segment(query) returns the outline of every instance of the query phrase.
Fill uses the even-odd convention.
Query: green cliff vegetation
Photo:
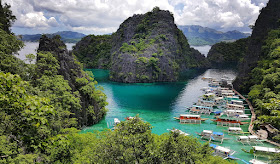
[[[266,40],[262,47],[262,56],[258,63],[256,67],[251,71],[249,79],[245,85],[250,86],[249,98],[253,99],[254,106],[256,107],[257,121],[254,122],[258,127],[263,124],[270,124],[276,128],[280,130],[280,110],[279,112],[280,104],[280,68],[279,70],[280,64],[280,29],[275,30],[270,31]],[[279,134],[275,136],[272,138],[280,143],[280,134]]]
[[[110,62],[111,52],[110,54],[111,48],[111,36],[109,35],[103,35],[97,36],[93,35],[89,35],[85,37],[73,47],[73,51],[79,61],[83,63],[85,68],[98,68],[109,69],[110,67]]]
[[[246,38],[244,39],[240,39],[234,42],[223,42],[217,43],[211,47],[211,48],[207,56],[207,58],[213,67],[222,67],[231,65],[232,66],[236,66],[242,62],[245,55],[247,51],[248,41],[251,38]]]
[[[136,83],[166,81],[176,81],[181,71],[191,68],[204,68],[209,66],[208,62],[202,54],[190,47],[186,38],[180,29],[179,30],[174,22],[174,16],[168,11],[160,10],[157,6],[153,10],[144,14],[133,15],[124,21],[116,32],[109,36],[109,35],[98,36],[90,35],[84,38],[74,47],[73,51],[80,61],[84,64],[86,68],[101,68],[110,70],[110,79],[113,81],[129,83]]]
[[[276,0],[269,0],[266,7],[263,8],[253,28],[252,34],[247,45],[248,49],[245,56],[239,67],[239,73],[233,84],[236,89],[248,95],[252,102],[255,109],[256,115],[255,128],[256,130],[260,129],[267,130],[268,138],[280,143],[280,135],[279,131],[280,127],[279,121],[280,115],[279,111],[280,89],[279,73],[280,49],[280,9],[279,11],[280,3]]]

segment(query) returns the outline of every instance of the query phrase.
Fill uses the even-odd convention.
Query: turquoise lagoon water
[[[210,120],[213,116],[201,115],[205,118],[211,118],[200,124],[181,124],[172,117],[177,117],[181,114],[186,113],[186,108],[192,106],[193,103],[196,102],[203,93],[200,89],[208,86],[208,82],[201,79],[203,77],[210,77],[219,78],[225,75],[231,78],[236,78],[236,72],[232,70],[220,70],[216,69],[200,70],[189,70],[182,74],[180,80],[177,82],[157,83],[126,84],[109,81],[109,71],[97,69],[92,69],[95,79],[98,81],[99,85],[103,87],[109,104],[107,107],[108,111],[104,119],[97,124],[83,129],[81,133],[92,132],[96,130],[102,130],[106,128],[112,128],[113,119],[117,118],[122,121],[125,117],[138,115],[146,121],[150,123],[153,127],[152,132],[159,135],[168,132],[167,129],[176,128],[188,133],[195,137],[200,138],[195,132],[200,132],[203,130],[211,130],[221,132],[227,131],[226,127],[217,126],[215,123]],[[234,156],[248,161],[253,158],[253,155],[245,153],[240,149],[242,148],[249,150],[252,146],[244,146],[240,143],[236,142],[236,135],[227,135],[226,133],[225,137],[231,140],[224,140],[223,144],[212,142],[215,144],[230,148],[231,149],[236,151]],[[247,132],[248,130],[248,125],[241,125],[242,129]],[[265,143],[265,146],[274,147],[271,145]],[[239,160],[238,163],[244,163]],[[204,141],[200,140],[202,142],[206,142]]]

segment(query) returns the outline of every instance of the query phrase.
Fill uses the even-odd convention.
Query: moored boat
[[[243,128],[237,127],[229,127],[228,130],[228,134],[244,134],[244,133],[242,129]]]
[[[184,123],[197,124],[201,124],[202,121],[205,121],[209,118],[201,118],[200,115],[183,114],[182,114],[181,113],[179,118],[177,117],[173,117],[176,119],[180,120],[180,123]]]
[[[214,132],[211,130],[204,130],[200,133],[196,132],[197,134],[201,136],[202,139],[206,139],[210,141],[209,142],[213,141],[217,141],[221,142],[222,145],[223,140],[228,139],[230,138],[224,138],[224,133],[220,132]]]
[[[217,117],[216,119],[211,119],[212,121],[217,122],[217,125],[226,126],[236,126],[240,127],[239,126],[244,124],[248,124],[248,122],[242,122],[237,118],[231,117],[219,116],[221,117]]]
[[[214,150],[214,154],[220,156],[225,159],[238,159],[238,158],[231,156],[236,152],[232,150],[231,150],[228,148],[227,148],[213,144],[210,144],[210,148],[211,146]]]
[[[120,122],[121,121],[117,118],[114,118],[114,126],[118,125]]]
[[[268,164],[268,162],[264,162],[256,159],[252,159],[248,162],[250,162],[250,164]]]
[[[263,140],[260,140],[258,136],[252,135],[248,136],[240,136],[237,138],[237,142],[239,142],[243,144],[243,145],[247,144],[251,145],[251,143],[259,144],[257,143],[263,144],[262,141]]]

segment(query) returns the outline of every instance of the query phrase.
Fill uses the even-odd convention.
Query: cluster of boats
[[[245,133],[240,126],[249,123],[250,119],[250,114],[246,114],[246,110],[250,110],[245,108],[246,104],[244,104],[244,100],[239,98],[239,96],[232,89],[231,80],[228,78],[223,78],[220,80],[216,80],[212,78],[203,78],[203,80],[209,81],[209,86],[201,89],[204,93],[201,97],[193,106],[188,108],[186,114],[182,114],[178,117],[173,117],[178,120],[179,120],[181,124],[200,124],[209,119],[208,118],[201,118],[201,115],[213,115],[214,118],[209,120],[215,122],[219,126],[227,126],[228,130],[226,131],[228,135],[241,135],[236,138],[236,141],[242,143],[243,145],[247,144],[251,146],[251,144],[263,144],[263,140],[259,139],[259,137],[254,135],[250,135],[246,136]],[[224,140],[229,140],[229,138],[225,138],[224,132],[217,132],[210,130],[204,130],[201,132],[196,132],[201,138],[210,142],[214,141],[222,144]],[[252,146],[252,151],[254,155],[254,158],[248,162],[244,160],[240,159],[242,161],[249,164],[264,163],[255,159],[258,154],[267,154],[279,152],[280,150],[273,148],[269,148],[261,146]],[[231,155],[237,152],[225,147],[219,146],[214,144],[210,144],[210,147],[212,147],[215,155],[219,155],[225,159],[239,159]],[[176,128],[174,131],[178,131]]]

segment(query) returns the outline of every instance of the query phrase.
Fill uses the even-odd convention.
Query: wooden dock
[[[233,88],[231,89],[243,99],[245,100],[249,107],[252,115],[251,114],[251,119],[250,124],[248,128],[248,131],[253,135],[254,135],[258,136],[254,130],[253,129],[254,126],[253,123],[254,122],[256,118],[256,113],[255,115],[254,109],[250,101],[246,98]],[[264,139],[265,141],[270,143],[276,146],[280,147],[280,144],[270,140],[266,139]]]

